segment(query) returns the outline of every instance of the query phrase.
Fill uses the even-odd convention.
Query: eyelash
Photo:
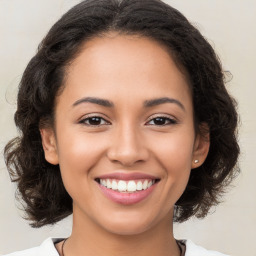
[[[148,123],[154,120],[156,121],[158,119],[165,120],[165,122],[165,123],[161,125],[157,124],[147,124],[150,125],[162,126],[173,125],[177,124],[177,121],[174,119],[169,117],[163,116],[156,116],[152,118],[146,123]],[[167,120],[168,123],[166,123]]]
[[[103,118],[103,117],[95,115],[91,116],[85,118],[78,122],[81,124],[82,124],[89,126],[98,127],[102,125],[108,125],[111,123],[107,121]],[[97,125],[89,124],[85,123],[90,120],[93,121],[91,120],[96,119],[100,120],[100,123],[103,119],[105,123],[106,124],[98,124]]]
[[[104,125],[109,125],[110,123],[102,117],[101,116],[93,115],[95,116],[90,116],[85,118],[78,122],[81,124],[85,124],[83,125],[94,127],[98,127]],[[148,122],[147,120],[146,125],[150,125],[153,126],[153,125],[157,126],[161,126],[174,125],[178,123],[175,119],[169,117],[163,116],[157,116],[153,118],[151,118]],[[161,119],[163,121],[164,119],[164,124],[149,124],[150,122],[155,121],[158,119]],[[95,119],[96,119],[99,121],[100,119],[100,124],[89,124],[85,122]],[[101,124],[102,121],[104,121],[104,124]],[[166,123],[167,122],[169,123]]]

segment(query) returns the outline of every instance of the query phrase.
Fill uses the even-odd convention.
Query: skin
[[[186,187],[191,170],[204,162],[208,152],[210,143],[195,133],[191,92],[186,78],[178,68],[165,48],[153,40],[142,37],[112,34],[102,37],[97,37],[86,42],[80,54],[68,67],[64,88],[61,95],[56,98],[55,128],[41,128],[41,133],[46,160],[53,164],[59,164],[65,188],[73,200],[73,231],[65,246],[65,256],[80,255],[102,255],[106,256],[125,255],[180,255],[179,249],[173,236],[173,212],[175,202],[179,199]],[[149,197],[138,203],[126,206],[113,202],[104,196],[94,178],[101,175],[120,171],[125,173],[139,172],[157,176],[160,180]],[[95,97],[111,101],[114,106],[108,107],[89,102],[80,102],[86,97]],[[167,102],[148,107],[144,106],[145,101],[166,97],[173,99],[177,102]],[[92,125],[91,116],[101,117],[98,126]],[[55,246],[60,254],[62,242]],[[162,117],[160,124],[155,122],[157,117]],[[194,163],[195,158],[200,162]]]

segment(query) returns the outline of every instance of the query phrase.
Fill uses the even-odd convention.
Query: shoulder
[[[40,246],[25,250],[16,252],[10,254],[4,255],[2,256],[46,256],[44,255],[51,256],[59,256],[59,255],[54,245],[54,243],[60,241],[64,239],[54,238],[49,238],[45,240]]]
[[[190,240],[181,240],[186,246],[186,251],[185,256],[229,256],[221,253],[216,251],[207,250],[204,248],[195,244]]]

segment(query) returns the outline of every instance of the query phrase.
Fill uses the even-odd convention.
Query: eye
[[[103,118],[99,116],[93,116],[85,118],[80,121],[79,122],[79,123],[84,124],[90,126],[98,126],[111,124]]]
[[[148,122],[147,121],[147,125],[151,125],[162,126],[168,125],[177,124],[177,121],[171,118],[162,116],[158,116],[160,117],[156,117],[152,119]]]

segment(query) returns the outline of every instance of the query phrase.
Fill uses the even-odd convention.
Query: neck
[[[147,230],[138,234],[126,235],[115,234],[108,231],[86,218],[81,219],[78,215],[74,213],[73,218],[73,228],[72,233],[65,245],[64,250],[65,256],[71,256],[75,255],[78,256],[82,255],[107,256],[117,256],[121,255],[126,256],[130,255],[149,256],[157,255],[166,256],[177,256],[181,254],[173,236],[173,231],[172,218],[171,214],[165,219],[162,222]]]

